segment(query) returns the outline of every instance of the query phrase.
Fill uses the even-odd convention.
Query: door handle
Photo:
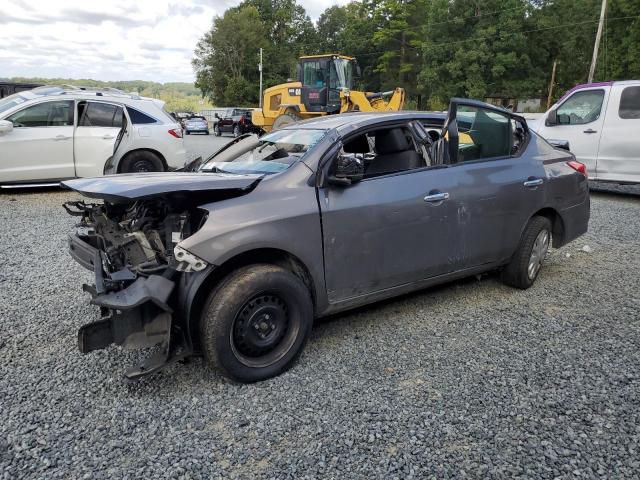
[[[598,132],[597,131],[592,129],[588,129],[583,132],[584,133],[589,134],[593,134]]]
[[[56,141],[66,140],[72,137],[62,135],[58,135],[53,139]]]
[[[115,138],[115,136],[114,135],[106,134],[108,135],[104,135],[102,138],[106,140],[110,140]]]
[[[430,194],[424,197],[424,201],[432,203],[441,202],[445,200],[449,199],[449,193],[443,192],[445,193],[442,192],[438,193]]]
[[[525,181],[523,184],[526,187],[533,188],[542,185],[544,182],[544,180],[539,178],[540,179],[534,179]]]

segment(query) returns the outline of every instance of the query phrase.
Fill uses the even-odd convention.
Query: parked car
[[[593,180],[621,183],[640,183],[640,80],[633,81],[607,82],[579,85],[570,90],[544,115],[537,128],[537,132],[545,138],[566,140],[579,161],[586,165]]]
[[[294,124],[259,138],[250,134],[237,138],[194,171],[66,181],[65,186],[104,203],[72,202],[65,207],[80,218],[79,230],[68,238],[72,257],[95,274],[91,303],[101,308],[103,319],[80,328],[79,349],[86,353],[114,343],[134,347],[163,344],[162,353],[125,373],[131,379],[152,372],[178,359],[200,354],[232,378],[242,382],[259,381],[281,373],[298,357],[309,335],[313,319],[458,278],[498,269],[505,284],[524,289],[534,284],[550,245],[558,248],[587,231],[590,201],[585,168],[568,151],[554,148],[528,128],[524,118],[478,101],[453,99],[447,116],[436,113],[358,113],[329,116]]]
[[[209,126],[207,121],[205,117],[199,116],[195,116],[185,120],[184,127],[184,132],[188,135],[195,132],[204,133],[209,136]]]
[[[214,133],[216,136],[220,136],[224,133],[232,133],[235,138],[245,133],[251,133],[257,130],[256,129],[251,120],[251,109],[235,109],[227,109],[222,117],[216,113],[215,115],[216,121],[214,125]]]
[[[181,127],[163,109],[163,101],[112,91],[97,91],[51,87],[43,87],[15,94],[0,100],[0,187],[5,188],[37,184],[56,185],[62,179],[89,177],[111,173],[147,172],[164,171],[183,167],[186,159]]]

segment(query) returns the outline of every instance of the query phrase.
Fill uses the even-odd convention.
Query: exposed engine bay
[[[113,343],[129,348],[146,348],[161,344],[161,350],[124,374],[129,378],[135,378],[155,371],[169,363],[189,356],[194,351],[183,326],[177,319],[174,306],[179,275],[190,275],[207,269],[207,263],[177,245],[198,230],[206,222],[207,212],[184,202],[154,198],[125,203],[87,203],[80,201],[65,203],[64,207],[69,214],[80,218],[75,235],[69,235],[70,252],[74,260],[95,273],[95,284],[82,286],[92,297],[91,303],[100,307],[101,319],[80,327],[78,339],[80,351],[84,353],[104,348]]]
[[[104,291],[120,290],[129,282],[141,277],[148,277],[152,275],[162,275],[169,268],[186,272],[203,270],[207,264],[176,245],[197,231],[206,219],[206,211],[168,203],[162,199],[138,200],[131,204],[89,204],[81,201],[65,203],[64,207],[72,215],[80,217],[80,221],[77,225],[77,234],[82,240],[101,252],[101,263],[104,273]]]

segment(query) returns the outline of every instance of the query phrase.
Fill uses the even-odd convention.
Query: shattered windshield
[[[238,155],[229,160],[220,161],[219,156],[214,156],[202,167],[200,171],[209,172],[248,174],[272,174],[282,172],[299,160],[318,143],[325,134],[327,130],[305,129],[286,129],[273,132],[264,136],[257,140],[247,139],[248,148],[243,151],[241,142],[236,146],[240,150]]]

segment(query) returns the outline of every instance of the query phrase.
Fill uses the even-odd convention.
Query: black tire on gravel
[[[529,222],[524,231],[517,249],[510,262],[502,271],[501,276],[503,283],[519,289],[527,289],[534,283],[538,275],[544,259],[552,241],[552,227],[549,219],[542,216],[535,216]],[[537,257],[537,267],[532,269],[532,263]],[[534,250],[535,247],[537,254]]]
[[[300,354],[309,336],[313,321],[313,307],[309,291],[300,278],[284,268],[268,264],[256,264],[240,268],[230,274],[213,290],[208,299],[200,321],[201,342],[206,360],[234,380],[245,383],[260,381],[276,376],[290,367]]]
[[[120,169],[120,173],[131,173],[154,172],[160,172],[165,171],[164,165],[162,161],[155,153],[147,151],[134,151],[124,157]]]

